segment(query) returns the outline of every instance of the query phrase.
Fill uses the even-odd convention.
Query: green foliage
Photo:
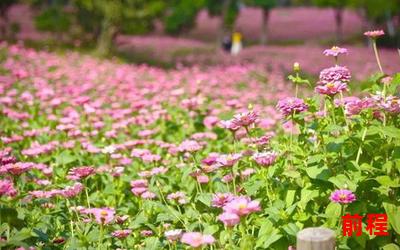
[[[195,20],[197,16],[198,12],[204,5],[204,1],[202,0],[189,1],[185,0],[176,0],[171,2],[171,4],[169,4],[168,9],[169,14],[166,15],[164,19],[164,27],[166,32],[172,34],[177,34],[187,30],[191,28],[195,25]]]
[[[44,31],[48,31],[57,33],[68,32],[70,28],[71,24],[71,17],[65,12],[60,8],[56,7],[52,7],[48,9],[46,9],[39,15],[35,18],[35,25],[38,30]]]

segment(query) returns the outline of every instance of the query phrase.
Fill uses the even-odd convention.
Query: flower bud
[[[293,70],[296,72],[299,72],[300,70],[300,64],[297,62],[295,62],[293,66]]]

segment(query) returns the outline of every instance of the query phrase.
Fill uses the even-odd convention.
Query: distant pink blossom
[[[383,30],[372,30],[374,31],[370,31],[364,32],[364,35],[371,38],[375,39],[386,34],[385,33]]]
[[[4,180],[0,180],[0,196],[4,196],[13,197],[17,194],[17,190],[15,189],[12,181],[7,179],[2,179]]]
[[[112,235],[112,236],[120,239],[128,237],[132,232],[133,231],[129,229],[126,229],[122,230],[116,230],[110,234]]]
[[[343,54],[348,54],[348,50],[346,48],[342,48],[335,46],[334,46],[330,49],[328,49],[324,50],[323,54],[326,56],[332,56],[336,57]]]

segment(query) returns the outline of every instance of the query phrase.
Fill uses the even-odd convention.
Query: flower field
[[[371,76],[355,71],[343,64],[341,59],[360,56],[337,46],[321,52],[319,57],[332,64],[321,71],[316,82],[305,79],[301,64],[295,64],[289,79],[282,73],[271,73],[265,65],[256,64],[203,67],[199,66],[167,70],[145,66],[129,65],[110,60],[102,60],[72,52],[60,55],[2,43],[0,51],[0,248],[9,249],[281,249],[289,249],[296,245],[296,235],[302,228],[321,226],[335,230],[338,249],[400,249],[400,101],[399,95],[400,75],[394,73],[399,63],[391,60],[390,75],[385,74],[385,63],[382,72]],[[371,233],[370,222],[363,219],[361,235],[343,236],[341,216],[348,215],[383,214],[387,215],[387,228],[378,234]],[[360,93],[351,92],[355,82],[353,75],[363,79],[367,87]],[[367,33],[374,42],[381,33]]]

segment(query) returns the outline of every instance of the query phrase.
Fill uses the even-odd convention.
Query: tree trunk
[[[386,17],[386,23],[388,34],[390,37],[394,37],[396,33],[395,27],[392,16],[390,12],[391,11],[386,11],[385,15]]]
[[[217,46],[219,47],[221,44],[225,36],[231,33],[225,22],[226,15],[228,14],[230,4],[231,6],[231,0],[224,0],[222,8],[221,19],[221,21],[219,29],[217,36]]]
[[[260,42],[262,45],[266,45],[268,40],[268,24],[270,13],[270,9],[268,8],[263,8],[262,11],[262,23],[261,27]]]
[[[97,41],[97,48],[96,50],[98,55],[102,56],[106,56],[110,54],[112,48],[113,42],[116,36],[117,32],[117,27],[112,21],[107,18],[105,18],[102,22],[101,32]]]
[[[5,41],[8,37],[7,36],[8,18],[7,13],[8,8],[5,8],[0,10],[0,37],[4,39]]]
[[[340,8],[335,8],[335,13],[336,31],[336,39],[337,43],[340,43],[342,40],[342,33],[343,13],[343,8],[339,7]]]

